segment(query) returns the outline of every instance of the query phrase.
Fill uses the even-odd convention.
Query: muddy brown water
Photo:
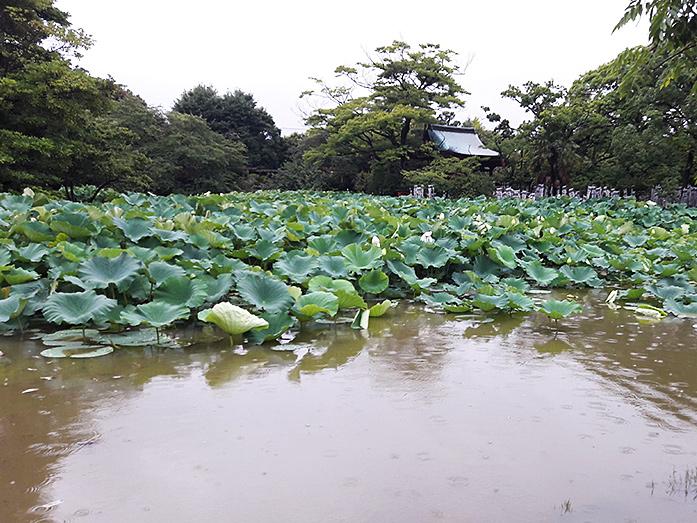
[[[122,349],[109,356],[87,360],[48,360],[37,355],[42,348],[37,342],[0,337],[3,359],[0,365],[0,522],[422,522],[529,522],[697,522],[697,332],[694,319],[673,319],[644,324],[629,310],[608,310],[602,303],[605,291],[579,294],[584,312],[554,326],[545,316],[499,317],[487,324],[466,316],[430,314],[415,304],[404,304],[381,319],[373,319],[367,333],[341,325],[308,327],[284,350],[231,347],[227,340],[179,349]]]

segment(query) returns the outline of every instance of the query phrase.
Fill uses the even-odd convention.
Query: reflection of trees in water
[[[458,322],[448,322],[449,315],[426,313],[419,307],[412,306],[402,308],[388,317],[371,319],[371,334],[375,333],[369,352],[372,364],[386,367],[389,372],[375,372],[375,377],[386,382],[385,385],[390,386],[392,382],[399,382],[405,379],[432,382],[438,378],[446,362],[447,353],[454,347],[453,334],[462,330]]]
[[[300,358],[295,366],[289,373],[289,379],[299,380],[302,374],[315,372],[330,368],[338,368],[346,364],[358,356],[365,346],[368,339],[368,333],[365,331],[352,329],[347,325],[341,325],[314,333],[308,343],[311,348]],[[301,341],[305,338],[301,336],[296,341]]]
[[[596,293],[584,295],[586,302],[583,313],[560,321],[557,328],[541,315],[530,315],[515,333],[513,343],[516,347],[529,346],[544,354],[567,352],[585,367],[609,382],[621,386],[642,402],[648,402],[686,421],[697,424],[697,353],[694,349],[697,337],[692,320],[671,317],[659,322],[643,322],[632,312],[624,309],[612,310],[604,305],[604,295]]]
[[[196,356],[178,351],[158,349],[121,349],[110,356],[88,360],[70,359],[48,360],[37,355],[44,347],[38,343],[7,338],[2,341],[5,356],[0,364],[0,483],[0,513],[3,521],[43,520],[50,517],[50,503],[56,501],[47,497],[54,479],[60,476],[62,459],[75,452],[100,442],[100,434],[95,430],[94,415],[99,413],[101,402],[112,406],[142,391],[144,385],[154,377],[179,375],[181,367],[189,365]],[[29,389],[39,389],[34,392],[22,393]]]

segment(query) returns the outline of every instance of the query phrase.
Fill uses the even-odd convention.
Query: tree
[[[239,90],[220,96],[214,88],[200,85],[182,94],[172,107],[176,111],[202,117],[208,124],[212,130],[231,140],[240,140],[246,147],[249,166],[255,169],[277,169],[286,159],[286,147],[279,130],[266,110],[257,106],[252,95]]]
[[[479,170],[479,160],[475,158],[460,159],[456,158],[437,158],[427,166],[413,171],[407,171],[403,173],[405,179],[410,185],[419,186],[433,185],[437,194],[445,194],[451,198],[474,198],[481,195],[492,196],[495,188],[493,181],[489,176]]]
[[[518,102],[524,109],[532,114],[533,118],[520,126],[517,137],[522,154],[522,161],[526,170],[536,178],[537,183],[544,184],[548,192],[556,194],[559,189],[570,184],[574,167],[578,165],[577,140],[580,131],[587,124],[588,116],[581,108],[566,104],[566,90],[561,86],[555,85],[552,80],[542,84],[527,82],[521,87],[511,86],[501,94]]]
[[[423,164],[431,158],[422,140],[426,125],[437,122],[438,112],[465,105],[459,96],[466,93],[454,79],[460,70],[453,62],[455,53],[432,44],[422,45],[415,51],[407,43],[395,41],[390,46],[376,48],[376,57],[352,67],[338,67],[334,72],[346,82],[342,85],[333,87],[318,79],[319,92],[306,92],[303,96],[319,95],[329,106],[315,108],[305,121],[311,127],[310,134],[321,138],[321,143],[307,153],[307,159],[324,163],[336,157],[354,158],[370,172],[369,188],[372,192],[393,193],[401,187],[401,172],[408,167],[410,161],[421,158]]]
[[[633,81],[656,53],[662,54],[665,67],[662,83],[663,88],[679,77],[684,72],[693,69],[697,63],[697,0],[630,0],[623,16],[616,26],[615,30],[645,15],[649,17],[649,45],[630,49],[621,54],[616,66],[631,65],[624,77],[621,86],[622,91],[626,92]],[[691,94],[697,94],[697,80],[691,85]]]
[[[4,0],[0,6],[0,75],[6,75],[19,70],[29,63],[47,62],[61,59],[64,55],[73,54],[79,57],[79,50],[88,48],[92,42],[82,30],[71,28],[67,13],[53,6],[53,0]]]
[[[81,30],[71,29],[68,14],[54,7],[53,0],[10,0],[0,5],[0,74],[0,189],[17,190],[31,184],[53,189],[64,188],[69,198],[74,198],[76,185],[92,184],[96,187],[93,197],[104,187],[141,188],[145,181],[137,173],[140,158],[129,149],[133,135],[126,129],[112,126],[102,118],[112,107],[116,86],[113,81],[91,77],[86,71],[72,66],[66,57],[89,45],[90,41]]]
[[[94,183],[101,186],[105,180],[112,184],[130,170],[117,162],[116,157],[125,153],[124,146],[130,138],[116,129],[110,129],[96,118],[107,113],[111,106],[115,86],[113,81],[91,77],[82,69],[72,69],[64,59],[28,64],[22,69],[0,78],[0,180],[3,190],[20,189],[27,185],[39,185],[56,189],[62,186],[70,196],[75,185]]]
[[[238,189],[243,180],[246,170],[245,147],[238,141],[232,141],[213,131],[202,118],[173,111],[165,114],[158,109],[148,107],[141,98],[126,91],[121,91],[118,96],[118,102],[109,117],[113,125],[127,129],[135,136],[132,148],[146,160],[140,170],[151,180],[150,190],[160,194],[180,193],[191,194],[206,192],[227,192]]]
[[[632,71],[632,64],[622,63],[623,57],[587,73],[575,82],[569,93],[569,103],[593,114],[595,125],[589,129],[581,152],[585,158],[584,172],[592,183],[647,191],[656,184],[669,189],[685,186],[695,178],[695,155],[697,151],[697,101],[690,91],[697,77],[694,70],[684,71],[667,85],[663,85],[669,67],[665,54],[658,53],[639,71]],[[625,94],[619,90],[627,75],[633,76],[631,86]]]

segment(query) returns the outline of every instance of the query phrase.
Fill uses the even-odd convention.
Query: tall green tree
[[[53,0],[4,0],[0,5],[0,75],[5,75],[20,70],[27,64],[59,60],[69,55],[79,55],[80,49],[87,49],[91,44],[91,40],[82,30],[71,27],[68,13],[56,8]]]
[[[287,149],[281,134],[272,117],[265,109],[258,107],[252,95],[238,90],[220,96],[215,89],[209,86],[200,85],[185,93],[174,103],[173,110],[201,117],[206,121],[212,130],[231,140],[239,140],[246,146],[249,168],[260,169],[278,169],[287,158]]]
[[[662,67],[664,71],[661,87],[664,87],[680,77],[683,73],[694,69],[697,64],[697,0],[630,0],[621,19],[616,26],[615,31],[630,22],[645,16],[649,18],[649,46],[641,46],[625,51],[616,63],[618,67],[629,65],[621,85],[621,91],[627,91],[632,83],[658,52],[663,56]],[[697,80],[691,85],[691,94],[697,94]]]
[[[116,86],[113,81],[94,78],[85,71],[71,65],[68,58],[91,43],[81,30],[72,29],[68,19],[68,14],[56,8],[53,0],[11,0],[0,4],[0,164],[0,189],[17,190],[30,184],[53,189],[64,188],[68,197],[75,197],[74,186],[89,184],[96,186],[95,194],[104,187],[143,188],[143,180],[138,174],[139,158],[129,149],[133,135],[126,129],[112,126],[104,117],[112,107]]]
[[[311,134],[319,137],[321,142],[306,155],[313,161],[330,161],[337,156],[351,158],[371,172],[367,188],[373,192],[392,193],[401,188],[401,172],[409,167],[412,160],[430,158],[423,139],[426,125],[438,122],[438,113],[465,105],[460,96],[467,94],[454,78],[461,72],[454,60],[455,53],[432,44],[421,45],[415,50],[405,42],[395,41],[390,45],[377,48],[373,57],[352,67],[341,66],[335,70],[336,76],[343,80],[343,84],[334,87],[318,79],[318,91],[305,92],[303,96],[318,95],[325,104],[315,107],[306,120]]]
[[[150,181],[150,190],[160,194],[180,193],[191,194],[206,192],[227,192],[238,189],[243,184],[246,173],[245,147],[241,142],[230,140],[212,130],[202,118],[173,111],[166,114],[157,109],[148,107],[142,99],[123,90],[118,96],[119,100],[114,109],[108,116],[113,126],[125,128],[135,136],[131,147],[144,159],[141,171]]]

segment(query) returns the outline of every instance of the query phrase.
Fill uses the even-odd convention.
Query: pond
[[[426,313],[420,305],[404,303],[360,332],[342,324],[308,327],[281,351],[266,347],[231,347],[227,340],[180,349],[122,349],[102,358],[50,360],[37,356],[43,347],[36,342],[1,338],[0,386],[0,520],[17,522],[310,521],[362,522],[447,521],[584,521],[691,522],[697,520],[697,338],[694,320],[670,318],[654,323],[641,322],[631,311],[608,309],[603,302],[607,292],[593,291],[576,294],[583,311],[554,325],[545,315],[498,316],[490,323],[474,317]]]

